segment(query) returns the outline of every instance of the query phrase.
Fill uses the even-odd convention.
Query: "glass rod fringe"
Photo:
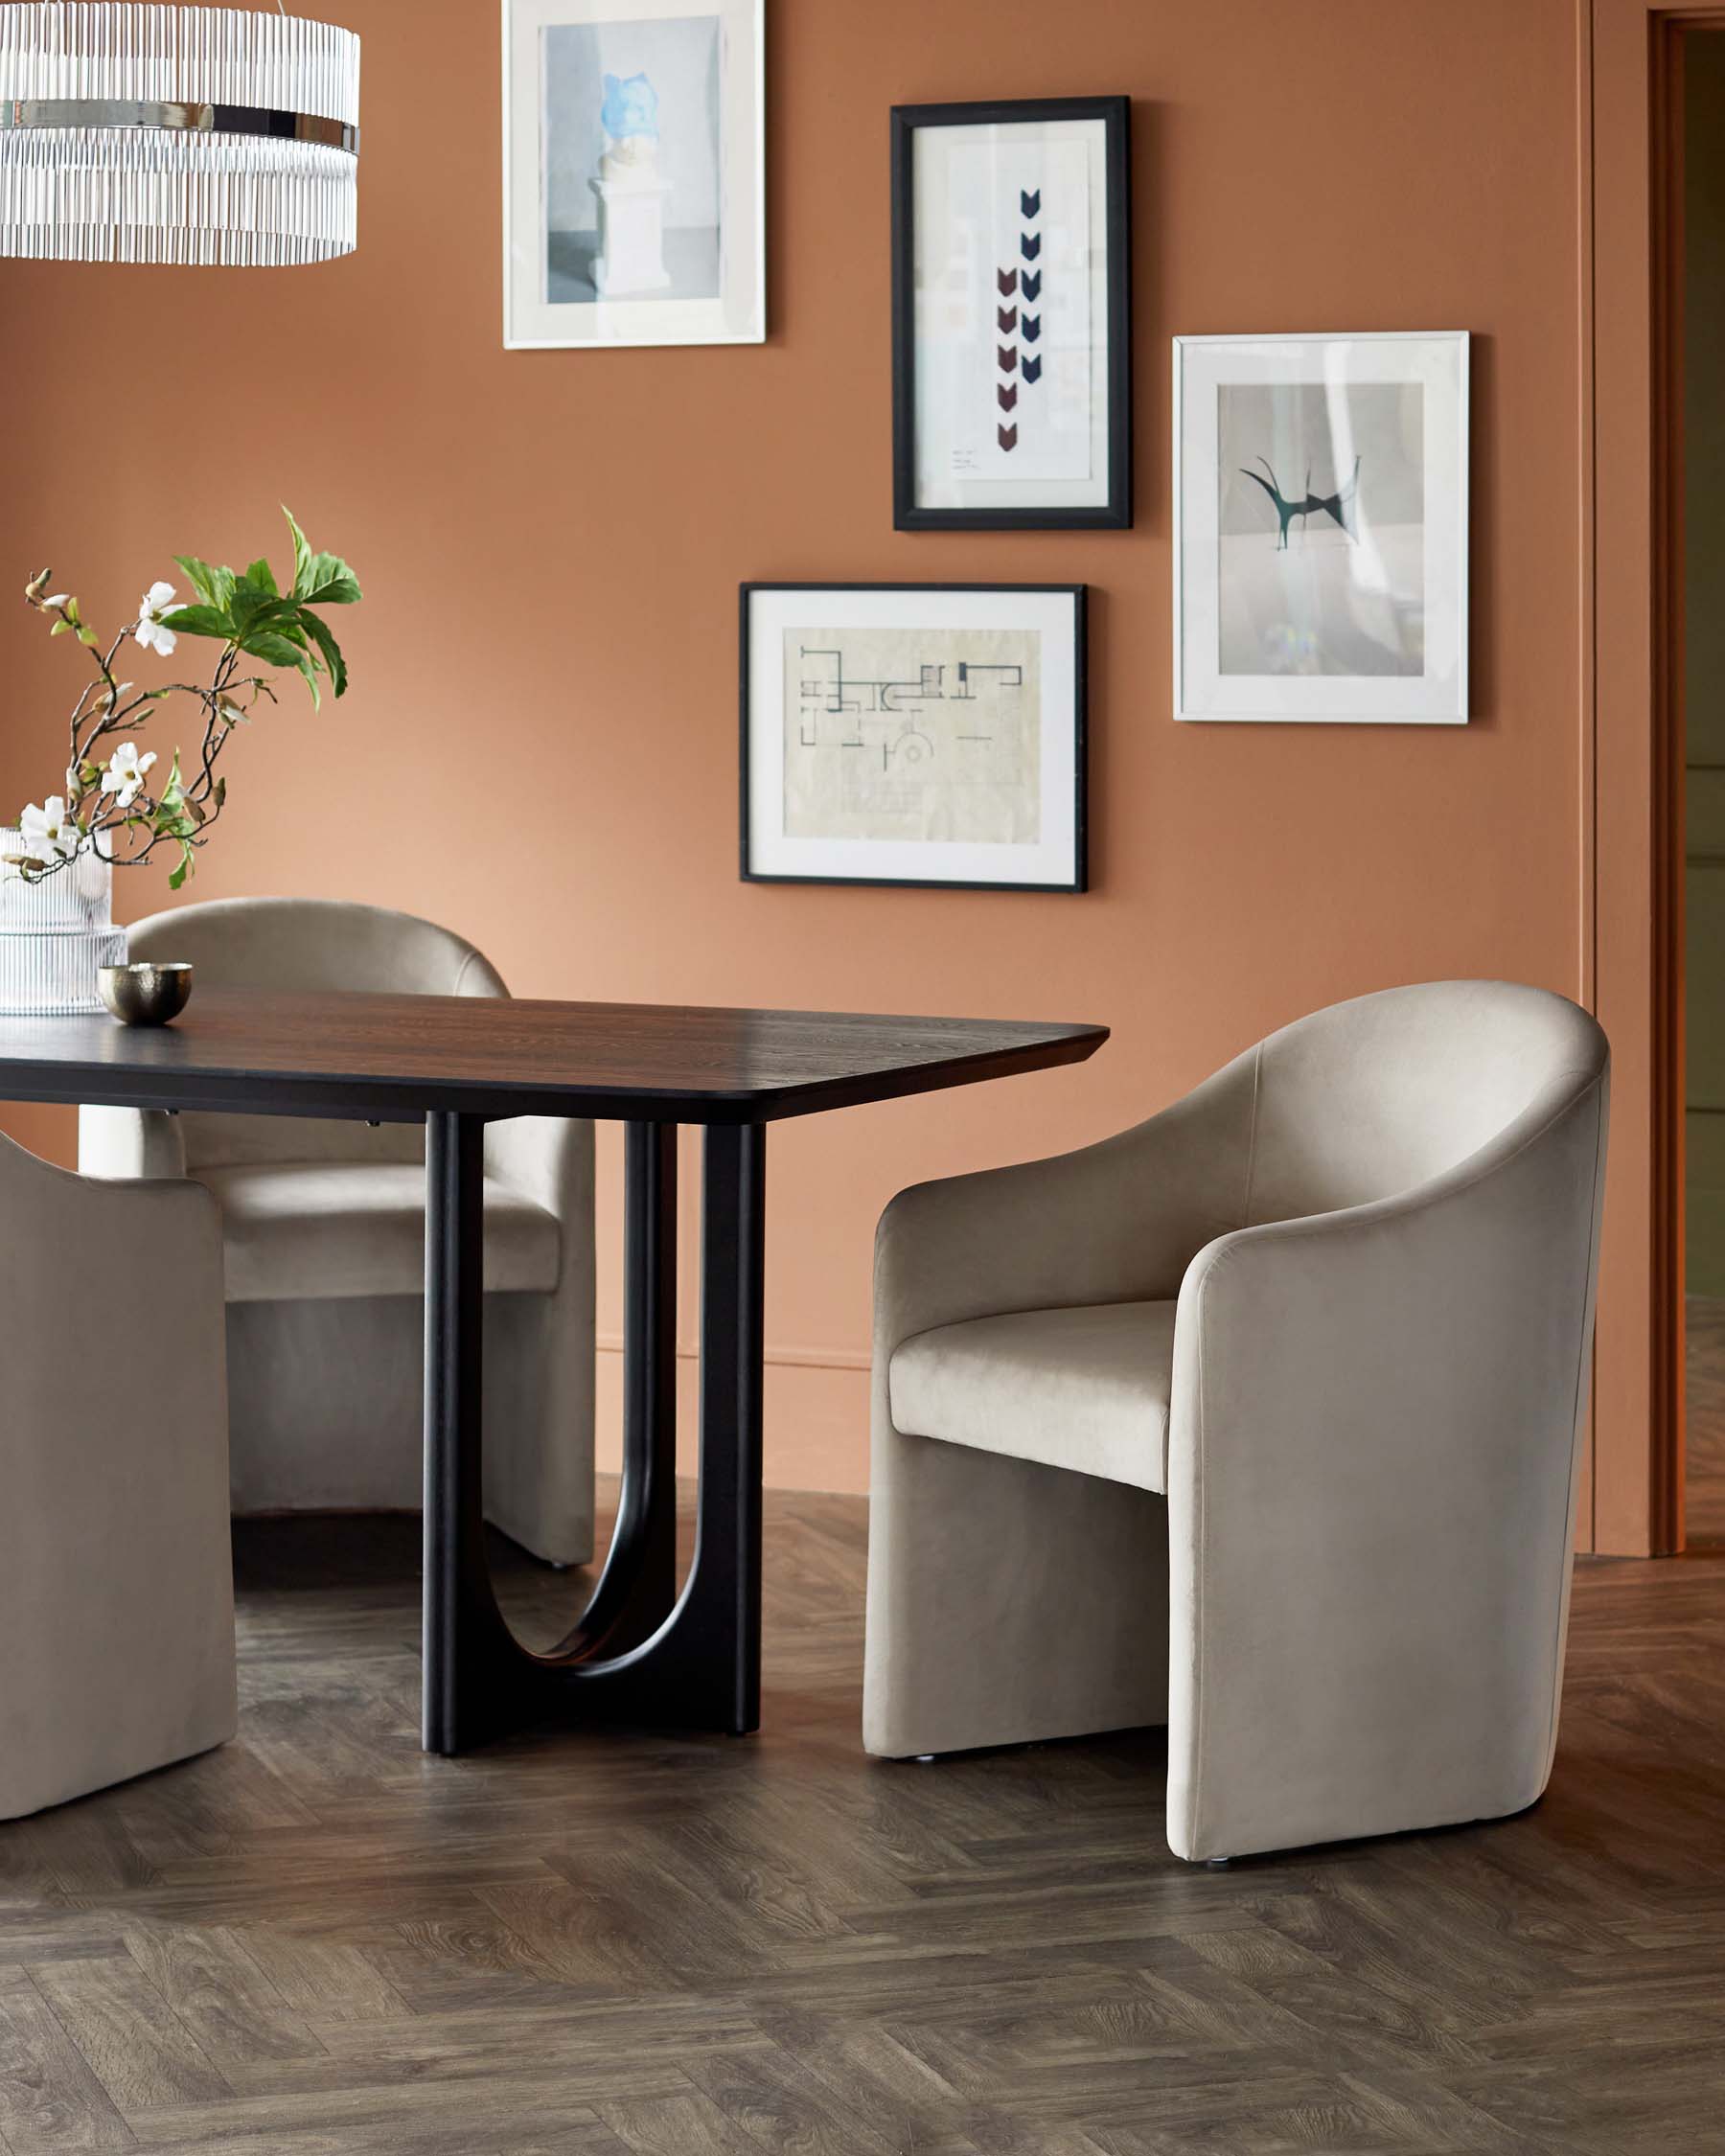
[[[304,264],[352,252],[356,242],[356,156],[325,144],[270,136],[149,126],[0,126],[0,256],[183,264]],[[5,0],[0,6],[0,108],[8,121],[30,101],[96,100],[175,105],[228,105],[358,126],[359,39],[346,29],[299,18],[222,9],[130,4],[130,0]]]

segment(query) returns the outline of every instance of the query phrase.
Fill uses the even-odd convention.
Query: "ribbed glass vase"
[[[0,827],[0,1013],[43,1015],[102,1010],[97,970],[126,961],[126,938],[111,920],[112,862],[87,851],[67,868],[40,882],[28,882],[16,868],[4,865],[3,857],[19,853],[24,843],[20,830]]]

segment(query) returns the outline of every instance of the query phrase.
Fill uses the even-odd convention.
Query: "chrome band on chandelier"
[[[357,156],[359,128],[341,121],[307,114],[247,105],[108,99],[28,99],[0,102],[0,129],[67,128],[163,129],[270,138],[318,144]]]
[[[285,13],[127,0],[0,0],[0,257],[190,265],[283,266],[332,261],[356,247],[360,40],[347,29]]]

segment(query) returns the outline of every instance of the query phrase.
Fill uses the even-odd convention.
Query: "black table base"
[[[449,1755],[547,1717],[746,1733],[759,1727],[765,1126],[754,1123],[704,1127],[698,1528],[693,1566],[679,1596],[675,1588],[677,1126],[633,1121],[627,1132],[625,1446],[621,1497],[610,1550],[587,1608],[557,1647],[538,1653],[516,1640],[494,1599],[485,1552],[482,1493],[483,1115],[438,1112],[427,1114],[424,1747]]]
[[[870,1014],[522,1000],[483,997],[226,987],[209,979],[174,1026],[130,1030],[90,1015],[0,1019],[0,1098],[164,1110],[424,1123],[427,1139],[424,1743],[447,1755],[543,1719],[746,1732],[760,1722],[764,1130],[771,1122],[1080,1063],[1107,1038],[1100,1026]],[[613,1544],[589,1604],[556,1649],[540,1654],[518,1644],[497,1607],[487,1569],[483,1523],[483,1135],[488,1122],[530,1115],[622,1121],[628,1132],[628,1259],[624,1478]],[[680,1594],[676,1589],[676,1133],[685,1123],[704,1130],[699,1517],[694,1565]]]

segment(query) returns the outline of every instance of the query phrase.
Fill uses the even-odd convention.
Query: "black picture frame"
[[[745,883],[1076,895],[1088,891],[1088,585],[1082,583],[1042,584],[964,582],[791,582],[752,581],[739,586],[739,764],[740,877]],[[1070,598],[1072,604],[1073,714],[1072,873],[1070,879],[1045,881],[831,875],[759,869],[752,860],[751,790],[752,702],[750,658],[751,606],[760,594],[883,592],[1012,595]]]
[[[894,528],[906,531],[1129,529],[1133,523],[1131,254],[1130,245],[1130,98],[1116,96],[896,106],[891,109],[891,281]],[[1108,434],[1108,497],[1105,504],[1064,507],[935,508],[920,506],[915,499],[915,234],[914,135],[924,127],[1098,120],[1105,126],[1105,148]]]

